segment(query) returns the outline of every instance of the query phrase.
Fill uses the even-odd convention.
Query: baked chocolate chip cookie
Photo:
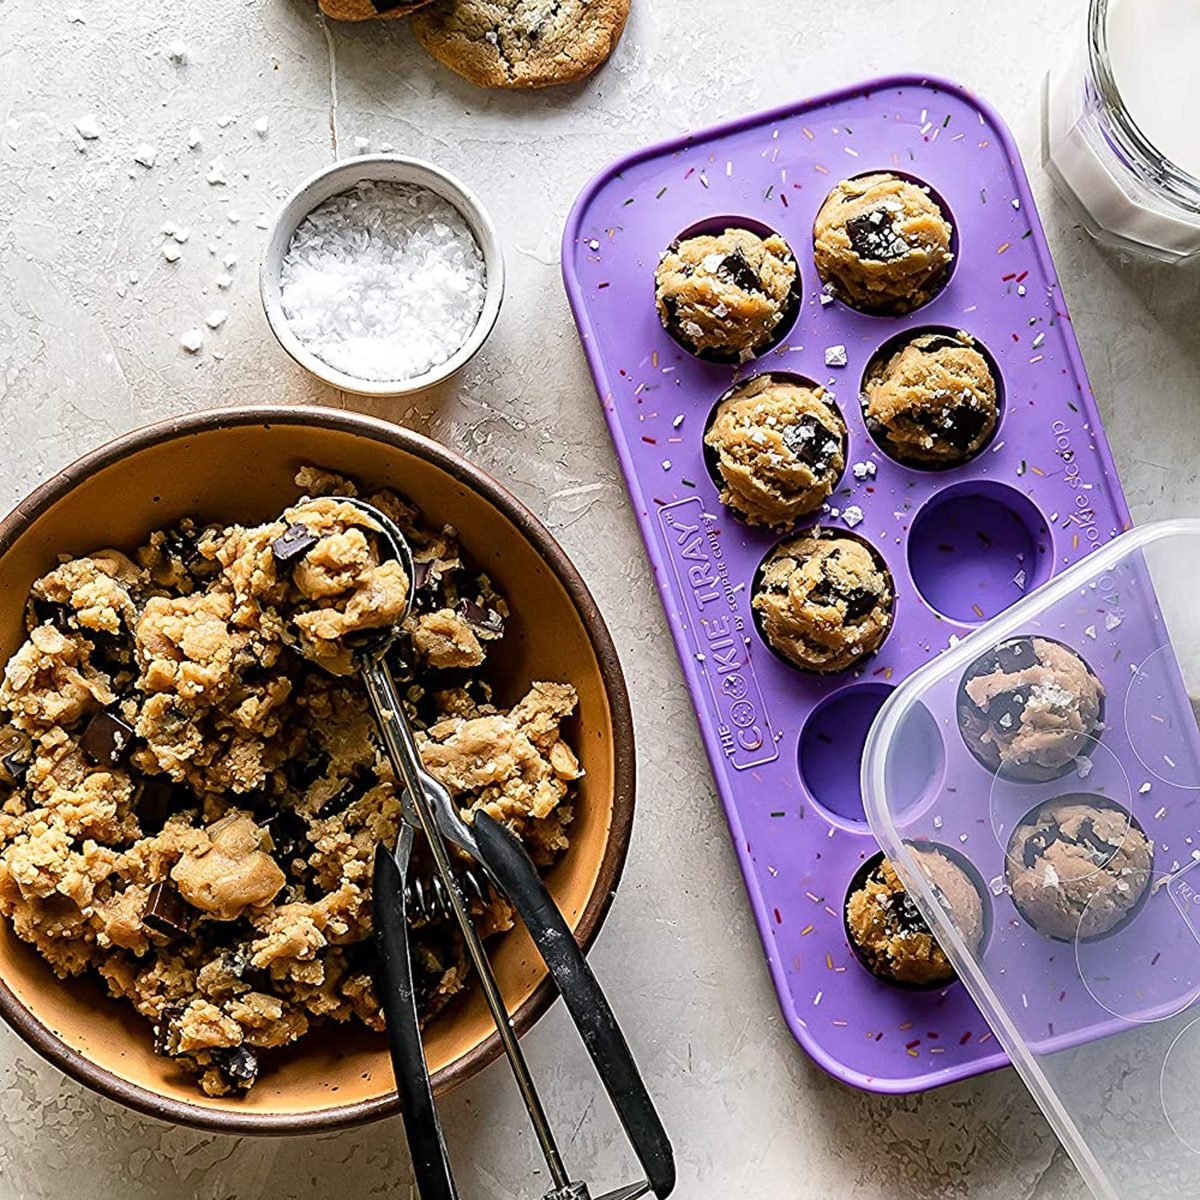
[[[629,0],[437,0],[414,15],[413,28],[419,43],[441,63],[478,86],[492,88],[538,88],[576,81],[589,75],[609,57],[621,36],[629,10]]]
[[[319,8],[327,17],[344,21],[361,21],[376,18],[394,19],[407,16],[430,2],[430,0],[319,0]]]

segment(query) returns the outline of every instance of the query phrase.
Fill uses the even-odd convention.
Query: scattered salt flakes
[[[849,505],[842,511],[842,519],[848,527],[853,528],[862,522],[864,518],[863,510],[858,505]]]
[[[206,177],[208,184],[215,186],[223,186],[227,184],[227,173],[228,165],[223,155],[219,155],[211,161],[209,171]]]
[[[353,140],[353,146],[356,152],[361,153],[367,151],[370,147],[370,140],[362,136],[356,136]]]
[[[176,244],[169,242],[164,244],[161,251],[164,259],[169,262],[175,262],[179,260],[181,256],[181,252]]]
[[[1012,207],[1016,210],[1020,210],[1021,206],[1020,198],[1014,197],[1011,201]]]
[[[231,210],[226,214],[226,218],[229,223],[236,226],[242,219],[241,214],[235,210]]]
[[[1075,759],[1077,777],[1081,779],[1087,778],[1092,772],[1094,765],[1093,761],[1087,756],[1081,755]]]
[[[679,429],[684,422],[685,417],[683,413],[680,413],[675,416],[672,422],[672,428]]]
[[[190,229],[186,228],[176,229],[171,231],[170,236],[179,244],[184,244],[190,239]]]
[[[965,844],[968,840],[968,834],[964,832],[959,835],[960,844],[961,843]]]
[[[823,287],[819,298],[822,306],[826,306],[834,302],[835,296],[834,284],[826,283]]]
[[[101,130],[95,115],[90,113],[81,117],[74,122],[74,128],[80,137],[89,141],[99,139],[101,135]]]
[[[270,222],[264,214],[255,220],[255,228],[262,230],[266,230],[270,228]]]
[[[1144,795],[1150,792],[1152,788],[1151,782],[1147,781],[1138,788],[1139,794]]]
[[[116,294],[121,298],[125,298],[127,294],[127,287],[123,284],[118,284],[115,288]]]
[[[1095,640],[1097,637],[1096,625],[1090,625],[1083,630],[1084,635],[1090,639]]]
[[[187,144],[190,149],[197,149],[201,143],[201,135],[199,129],[194,126],[189,129],[187,137]]]
[[[943,825],[943,819],[940,815],[936,815],[933,819],[933,825],[935,829],[940,830]]]
[[[877,470],[876,463],[869,461],[863,461],[853,464],[852,471],[855,479],[861,480],[875,477]]]
[[[256,120],[253,127],[256,134],[261,138],[265,138],[269,130],[269,118],[265,115]]]
[[[1154,814],[1154,819],[1161,820],[1166,816],[1168,810],[1165,806],[1161,806]]]
[[[236,254],[231,252],[225,255],[223,259],[223,266],[228,270],[233,269],[237,264],[238,260]]]
[[[392,153],[395,148],[393,144],[389,142],[384,142],[380,144],[379,150],[383,153]]]
[[[66,11],[66,18],[69,24],[85,24],[86,22],[84,15],[80,9],[76,8],[71,8]]]
[[[1122,623],[1123,619],[1121,615],[1115,612],[1108,612],[1105,617],[1105,629],[1110,632],[1119,627]]]
[[[219,289],[226,290],[230,288],[233,283],[233,279],[230,275],[222,273],[216,277],[216,284]]]
[[[181,40],[174,40],[165,49],[166,57],[173,63],[177,65],[183,65],[188,61],[189,55],[189,49],[186,43]]]
[[[835,506],[829,506],[829,514],[831,518],[837,518],[840,514],[840,509]]]
[[[593,239],[587,242],[587,247],[593,251],[599,251],[601,243],[597,239]]]
[[[1020,284],[1017,288],[1017,292],[1018,296],[1022,297],[1026,296],[1027,292],[1026,286],[1024,284]]]
[[[1026,572],[1022,569],[1017,572],[1013,578],[1013,582],[1019,589],[1024,590],[1026,583]]]
[[[156,147],[148,143],[141,143],[135,149],[133,157],[135,162],[148,169],[153,168],[156,162],[158,152]]]
[[[217,119],[217,126],[222,129],[224,129],[231,125],[237,119],[233,116],[229,115],[224,115]]]
[[[837,344],[826,347],[824,357],[826,367],[845,367],[848,362],[847,350],[845,344]]]
[[[136,271],[131,271],[128,277],[131,285],[136,285],[140,279],[139,273]]]
[[[672,467],[671,459],[664,459],[661,464],[663,471],[670,471]]]
[[[212,357],[219,361],[223,361],[226,356],[226,352],[219,350],[212,350]]]
[[[227,311],[223,309],[214,309],[208,313],[205,319],[205,323],[210,329],[217,330],[224,324],[227,319],[228,315]]]
[[[1044,344],[1046,336],[1045,331],[1040,331],[1033,340],[1030,347],[1035,350],[1039,349]]]
[[[192,328],[184,332],[181,336],[180,341],[180,345],[183,350],[190,354],[195,354],[199,352],[203,345],[203,335],[200,329],[196,328]]]
[[[989,889],[993,895],[998,897],[1005,893],[1006,888],[1006,884],[1003,876],[998,876],[993,878],[989,885]]]

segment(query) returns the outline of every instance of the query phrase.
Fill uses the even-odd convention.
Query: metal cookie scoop
[[[405,1125],[422,1200],[457,1200],[433,1101],[419,1035],[408,951],[404,888],[413,828],[420,828],[429,844],[446,903],[460,930],[554,1184],[543,1200],[592,1200],[586,1183],[571,1181],[471,915],[468,901],[445,844],[446,839],[477,861],[525,922],[580,1033],[645,1172],[645,1180],[606,1194],[597,1200],[634,1200],[651,1192],[661,1200],[674,1189],[675,1171],[670,1144],[609,1004],[559,910],[520,843],[486,814],[477,814],[472,827],[466,824],[446,789],[424,770],[419,750],[385,659],[411,608],[414,563],[404,535],[383,512],[361,500],[339,497],[339,501],[355,507],[374,524],[384,557],[399,560],[411,584],[406,613],[392,627],[355,634],[349,644],[369,698],[386,752],[404,789],[402,804],[405,824],[393,855],[378,847],[375,866],[374,915],[381,965],[381,1002],[387,1018],[393,1063],[403,1102]]]

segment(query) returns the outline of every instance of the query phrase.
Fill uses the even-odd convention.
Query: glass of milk
[[[1044,117],[1043,156],[1047,170],[1089,231],[1100,241],[1173,263],[1200,256],[1200,47],[1200,0],[1090,0],[1086,34],[1075,56],[1052,68],[1048,79]]]

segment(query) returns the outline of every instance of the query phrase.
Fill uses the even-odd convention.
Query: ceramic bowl
[[[388,398],[414,394],[434,386],[453,376],[479,351],[495,325],[503,298],[505,273],[503,256],[495,226],[481,202],[463,182],[430,162],[387,153],[344,159],[313,174],[298,186],[285,201],[271,228],[260,268],[260,292],[267,320],[278,342],[298,364],[329,385],[355,394]],[[485,300],[478,322],[466,341],[451,357],[424,374],[403,380],[365,380],[336,369],[316,356],[296,337],[283,310],[280,281],[283,261],[297,227],[318,205],[364,181],[417,184],[429,189],[458,209],[474,235],[484,258],[486,277]]]
[[[621,670],[603,619],[582,580],[546,529],[501,486],[455,453],[414,433],[371,418],[318,408],[237,408],[193,415],[137,430],[89,454],[44,484],[0,523],[0,652],[6,660],[23,638],[22,608],[30,584],[63,554],[79,554],[104,546],[131,549],[149,533],[192,512],[217,522],[256,522],[270,518],[296,496],[292,475],[303,463],[320,465],[411,497],[431,524],[453,524],[472,557],[508,598],[512,613],[507,634],[488,660],[499,703],[516,702],[533,679],[570,680],[579,690],[580,707],[567,731],[587,773],[580,782],[571,847],[547,877],[551,891],[584,948],[593,942],[611,902],[625,859],[633,815],[634,759],[631,717]],[[359,1026],[325,1026],[273,1057],[254,1088],[242,1098],[208,1098],[169,1061],[153,1053],[150,1027],[127,1003],[110,998],[94,977],[59,981],[36,952],[0,920],[0,1013],[27,1042],[68,1075],[127,1106],[159,1118],[232,1134],[292,1134],[346,1127],[398,1111],[385,1039]],[[485,1005],[476,988],[456,1000],[426,1031],[426,1050],[437,1092],[447,1091],[496,1057],[500,1049]],[[525,1032],[548,1008],[555,992],[523,926],[489,943],[495,972],[518,1032]]]

